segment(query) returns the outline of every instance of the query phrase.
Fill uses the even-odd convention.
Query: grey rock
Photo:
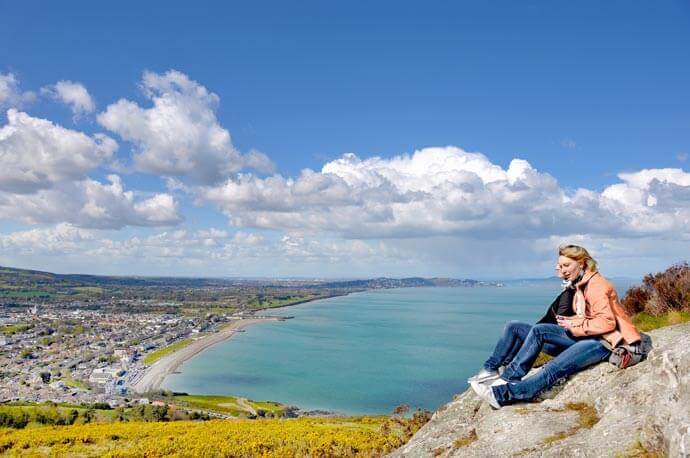
[[[435,412],[431,420],[415,434],[407,444],[392,453],[390,457],[500,457],[504,456],[545,457],[606,457],[653,456],[690,457],[690,322],[651,331],[654,347],[647,360],[623,370],[605,362],[581,372],[541,395],[541,401],[508,406],[495,410],[481,400],[469,389]]]

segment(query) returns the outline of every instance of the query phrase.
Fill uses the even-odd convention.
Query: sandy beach
[[[231,323],[218,332],[207,336],[202,337],[177,351],[163,357],[152,364],[137,381],[129,386],[136,392],[142,393],[158,389],[166,377],[171,374],[184,362],[210,346],[230,338],[235,332],[253,324],[268,321],[277,321],[283,319],[280,317],[264,317],[260,318],[251,318],[239,320]]]

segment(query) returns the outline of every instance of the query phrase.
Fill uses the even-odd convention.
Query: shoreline
[[[144,393],[157,390],[167,377],[176,371],[181,364],[211,346],[231,338],[237,332],[251,325],[267,321],[283,321],[285,317],[267,315],[241,319],[231,323],[216,333],[202,337],[186,346],[161,358],[145,369],[137,381],[128,386],[136,393]],[[320,297],[302,300],[293,303],[271,307],[252,310],[252,315],[274,309],[283,308],[335,297],[345,296],[357,291],[353,291],[345,293],[328,295]]]
[[[282,317],[254,317],[237,320],[213,334],[202,337],[196,340],[184,347],[159,359],[143,371],[143,375],[134,383],[130,385],[130,388],[137,393],[144,393],[157,390],[163,382],[167,376],[171,375],[181,364],[211,346],[231,338],[236,332],[240,331],[249,326],[267,321],[279,321],[283,319]]]
[[[340,297],[349,295],[353,293],[363,292],[367,290],[363,290],[361,291],[351,291],[339,294],[332,294],[315,298],[305,299],[287,304],[270,307],[256,309],[251,312],[254,314],[260,312],[264,312],[276,309],[284,308],[316,301],[328,299],[336,297]]]

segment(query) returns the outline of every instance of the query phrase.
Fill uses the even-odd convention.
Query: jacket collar
[[[594,276],[598,274],[598,271],[587,271],[583,276],[582,278],[576,285],[578,288],[584,285]]]

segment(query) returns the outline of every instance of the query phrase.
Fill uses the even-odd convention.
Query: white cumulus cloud
[[[201,192],[203,198],[220,206],[236,225],[278,229],[304,229],[332,231],[351,238],[404,237],[479,231],[502,232],[500,225],[508,223],[518,231],[524,231],[536,226],[552,226],[552,215],[548,210],[563,204],[566,196],[551,176],[539,173],[524,160],[514,159],[506,171],[481,154],[467,152],[455,147],[421,149],[413,154],[386,159],[375,157],[363,161],[351,153],[326,164],[320,172],[305,169],[296,179],[274,176],[263,179],[245,173],[217,187],[204,188]]]
[[[148,109],[128,100],[122,99],[111,105],[96,118],[100,124],[136,145],[137,150],[134,156],[134,163],[139,171],[182,178],[196,184],[214,184],[247,166],[264,171],[272,170],[273,164],[265,155],[255,150],[244,156],[233,146],[229,132],[219,124],[215,112],[219,100],[218,96],[180,72],[171,70],[163,74],[145,71],[141,85],[146,96],[154,105]]]
[[[60,182],[81,179],[88,172],[111,158],[117,148],[117,143],[112,139],[102,134],[90,136],[80,132],[64,128],[47,120],[34,117],[11,108],[7,113],[8,123],[0,128],[0,190],[21,193],[31,193],[41,189],[47,189]]]
[[[421,149],[410,155],[402,155],[387,159],[377,157],[362,160],[351,153],[326,164],[320,172],[305,169],[297,178],[285,178],[279,175],[263,178],[248,174],[240,174],[217,186],[200,188],[198,192],[201,199],[215,204],[227,214],[234,225],[269,229],[325,231],[349,238],[408,238],[445,235],[454,235],[480,239],[497,238],[532,237],[577,233],[637,236],[648,234],[688,234],[690,175],[680,169],[657,169],[619,174],[621,183],[613,184],[600,193],[585,189],[568,192],[550,175],[536,170],[526,160],[514,159],[506,169],[492,163],[483,154],[466,152],[455,147]]]
[[[165,194],[156,194],[147,198],[136,198],[134,191],[127,191],[123,188],[120,177],[116,175],[109,175],[107,185],[92,179],[63,183],[50,189],[44,189],[31,194],[0,193],[0,216],[30,224],[45,224],[66,222],[79,227],[105,229],[119,229],[125,226],[167,226],[179,224],[182,220],[177,203],[172,196]]]
[[[6,234],[0,234],[0,246],[5,253],[9,252],[23,255],[46,254],[64,254],[83,251],[83,243],[92,241],[95,237],[92,231],[81,229],[66,223],[60,223],[53,227],[43,228],[38,228]]]
[[[79,117],[85,114],[92,113],[96,108],[94,100],[85,87],[81,83],[63,80],[58,82],[54,85],[43,88],[42,92],[63,103],[69,106],[75,117]]]
[[[35,93],[28,91],[24,92],[20,90],[18,78],[12,73],[4,74],[0,73],[0,109],[11,107],[20,108],[32,102],[36,99]]]

